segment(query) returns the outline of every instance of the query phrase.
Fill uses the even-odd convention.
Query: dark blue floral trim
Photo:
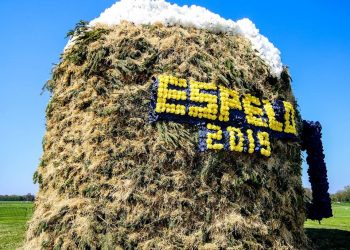
[[[308,172],[313,194],[313,199],[311,203],[307,204],[307,218],[315,220],[319,220],[326,218],[332,217],[331,200],[328,192],[329,186],[327,178],[327,172],[326,165],[324,161],[324,156],[321,138],[321,126],[319,122],[303,121],[303,130],[301,135],[302,143],[302,147],[307,153],[307,162],[309,166]],[[157,79],[153,77],[153,83],[151,87],[151,97],[149,119],[151,123],[158,121],[171,121],[179,123],[184,123],[194,125],[199,128],[199,141],[198,148],[200,152],[208,150],[206,138],[209,132],[214,133],[217,131],[206,128],[208,123],[219,126],[223,132],[223,139],[214,143],[224,144],[224,150],[229,150],[229,133],[226,127],[231,126],[244,130],[251,129],[254,133],[253,135],[255,138],[258,131],[268,132],[270,136],[280,139],[296,140],[298,138],[293,134],[274,131],[268,128],[254,126],[247,123],[246,116],[244,111],[236,110],[230,110],[229,118],[229,122],[215,121],[203,118],[197,118],[187,115],[182,116],[173,114],[161,113],[156,113],[157,93],[159,83]],[[186,106],[186,115],[188,112],[190,106],[201,106],[206,104],[190,101],[190,88],[180,88],[172,85],[171,89],[186,91],[187,97],[187,101],[176,101],[176,104],[181,104]],[[284,120],[285,109],[282,101],[278,100],[272,103],[273,109],[275,113],[277,122]],[[209,93],[217,96],[219,106],[221,103],[220,96],[217,91],[210,91],[202,90],[203,93]],[[244,135],[244,139],[243,152],[247,152],[249,147],[247,135]],[[254,151],[258,152],[262,149],[260,144],[256,143]],[[267,119],[267,115],[265,112],[262,119]],[[169,100],[170,104],[173,101]],[[253,140],[257,142],[256,138]]]
[[[207,150],[207,143],[206,141],[208,132],[213,133],[217,132],[218,131],[207,129],[207,127],[205,126],[199,126],[199,143],[198,147],[200,152],[203,152]],[[227,130],[227,126],[225,127],[221,127],[221,128],[223,132],[223,139],[221,140],[216,140],[215,143],[219,143],[224,145],[223,149],[229,151],[230,146],[229,139],[230,138],[229,133]],[[254,151],[257,152],[261,152],[259,151],[263,148],[260,144],[259,141],[256,137],[256,133],[262,130],[255,129],[253,135],[255,143],[255,147]],[[244,138],[243,151],[245,153],[249,152],[248,151],[249,146],[248,143],[248,138],[246,134],[243,135]],[[236,138],[236,142],[238,139],[240,138]]]
[[[298,138],[293,134],[274,131],[268,128],[261,127],[257,127],[247,123],[246,116],[244,111],[236,110],[230,110],[229,122],[214,121],[204,118],[197,118],[186,115],[182,116],[166,113],[156,113],[157,93],[159,83],[157,78],[153,78],[153,83],[151,87],[151,98],[149,116],[150,123],[158,121],[171,121],[179,123],[184,123],[197,126],[199,127],[199,143],[198,147],[201,152],[207,150],[205,139],[208,131],[206,127],[206,124],[210,123],[221,127],[224,132],[229,125],[244,130],[251,129],[255,133],[260,131],[264,132],[268,132],[270,136],[280,139],[296,140]],[[189,88],[180,88],[172,85],[170,88],[187,92],[187,101],[175,101],[176,104],[181,104],[186,106],[186,114],[187,114],[190,106],[200,106],[205,104],[190,101],[190,92]],[[285,110],[282,101],[276,100],[272,105],[276,115],[276,120],[283,121]],[[202,90],[202,93],[209,93],[217,96],[219,104],[220,106],[220,96],[217,91],[210,91]],[[265,113],[262,118],[267,120],[267,114]],[[225,145],[224,149],[228,149],[228,141]],[[260,149],[258,145],[256,149],[257,151]],[[171,99],[168,103],[172,103]],[[223,136],[227,139],[229,137]],[[246,145],[243,147],[246,149]]]
[[[321,132],[322,128],[320,122],[307,121],[303,120],[302,143],[302,148],[306,151],[307,155],[306,160],[309,166],[308,172],[311,185],[312,193],[312,202],[307,204],[307,218],[314,220],[322,220],[323,218],[327,218],[332,217],[331,199],[328,191],[329,189],[329,184],[328,182],[326,165],[324,160],[325,156],[323,152],[322,138],[322,134]]]

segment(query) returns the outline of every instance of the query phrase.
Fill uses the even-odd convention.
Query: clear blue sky
[[[281,50],[283,63],[289,66],[293,81],[293,89],[300,105],[303,119],[318,120],[323,124],[323,135],[330,186],[330,191],[334,192],[350,184],[350,169],[348,157],[350,156],[350,86],[349,82],[350,70],[350,22],[348,16],[350,12],[350,1],[319,1],[274,1],[224,0],[218,1],[200,0],[192,1],[178,0],[171,3],[201,5],[225,17],[235,20],[245,17],[250,18],[264,34]],[[80,19],[91,20],[112,4],[115,0],[61,0],[57,1],[39,0],[0,0],[0,84],[1,88],[0,97],[0,194],[24,194],[30,192],[35,193],[38,188],[32,182],[32,175],[38,164],[41,153],[41,143],[45,128],[45,108],[49,98],[48,93],[40,96],[41,88],[50,77],[50,73],[53,63],[57,63],[61,52],[66,43],[65,35]],[[306,168],[304,164],[303,183],[308,186]]]

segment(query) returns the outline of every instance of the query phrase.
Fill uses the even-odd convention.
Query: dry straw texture
[[[251,48],[251,44],[242,37],[211,33],[206,31],[179,27],[165,27],[161,25],[139,26],[124,22],[117,26],[109,27],[98,26],[91,30],[80,29],[80,36],[72,47],[65,51],[47,86],[53,94],[47,109],[47,132],[43,141],[43,157],[34,178],[40,185],[34,216],[30,222],[24,249],[262,249],[300,249],[308,246],[303,230],[304,214],[303,194],[301,180],[301,159],[299,142],[272,141],[272,158],[228,152],[212,152],[200,153],[196,150],[198,130],[188,125],[164,122],[149,125],[148,118],[149,89],[151,76],[163,73],[203,81],[215,81],[244,93],[248,92],[262,98],[286,100],[295,103],[292,93],[288,73],[284,71],[280,80],[270,76],[269,69]]]

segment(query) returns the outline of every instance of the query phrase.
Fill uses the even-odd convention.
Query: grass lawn
[[[30,218],[32,214],[33,210],[33,202],[0,202],[0,249],[7,249],[11,250],[15,249],[21,245],[23,241],[26,228],[26,223]]]
[[[308,236],[319,250],[325,250],[336,249],[341,250],[350,249],[350,203],[344,203],[340,204],[332,204],[334,217],[332,218],[322,220],[320,225],[317,221],[311,221],[309,220],[305,222],[305,229]],[[31,217],[33,210],[33,203],[29,202],[0,202],[0,249],[15,249],[22,245],[26,228],[26,223]]]
[[[305,223],[305,227],[306,233],[309,237],[314,243],[318,250],[324,250],[335,249],[342,250],[346,250],[350,249],[350,203],[332,203],[333,217],[321,221],[320,225],[318,221],[307,220]]]

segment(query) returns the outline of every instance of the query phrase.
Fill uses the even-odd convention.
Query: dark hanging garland
[[[307,217],[312,220],[322,220],[323,218],[327,218],[332,217],[332,212],[330,195],[328,194],[329,185],[327,177],[327,172],[326,165],[324,160],[325,156],[323,152],[323,147],[321,138],[322,136],[321,130],[322,128],[320,122],[305,121],[304,119],[303,123],[302,140],[302,148],[307,152],[307,156],[306,160],[309,166],[308,172],[311,185],[312,193],[312,202],[306,204],[307,212]]]

